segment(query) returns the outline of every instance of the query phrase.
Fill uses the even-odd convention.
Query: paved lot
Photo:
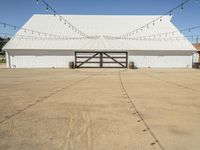
[[[6,63],[0,63],[0,70],[2,68],[6,68]]]
[[[97,70],[91,69],[70,70],[64,69],[0,69],[0,149],[5,150],[90,150],[190,150],[200,150],[200,70],[182,69],[153,69],[129,70],[101,69]]]

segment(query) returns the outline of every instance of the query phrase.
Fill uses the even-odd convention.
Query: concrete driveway
[[[80,69],[76,70],[58,69],[0,69],[0,149],[5,150],[107,150],[200,150],[200,144],[200,70],[184,69],[143,69],[139,70],[113,69]]]

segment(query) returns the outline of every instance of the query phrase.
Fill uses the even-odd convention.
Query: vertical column
[[[103,53],[102,52],[98,53],[100,54],[100,68],[104,67],[103,66]]]
[[[6,64],[7,68],[11,68],[10,61],[10,56],[7,50],[6,52]]]
[[[128,52],[124,53],[126,54],[126,68],[128,68]]]
[[[77,52],[75,52],[75,68],[77,68]]]

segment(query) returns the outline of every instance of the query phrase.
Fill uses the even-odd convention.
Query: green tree
[[[2,49],[6,43],[11,39],[9,38],[4,38],[0,37],[0,55],[5,55],[5,53]]]
[[[11,39],[9,38],[4,38],[0,37],[0,63],[5,63],[5,51],[2,50],[2,49],[6,43]]]

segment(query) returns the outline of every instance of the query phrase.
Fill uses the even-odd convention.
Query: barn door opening
[[[126,52],[104,52],[100,51],[94,52],[82,51],[79,51],[75,52],[75,67],[78,68],[127,68],[128,60],[128,53]]]

